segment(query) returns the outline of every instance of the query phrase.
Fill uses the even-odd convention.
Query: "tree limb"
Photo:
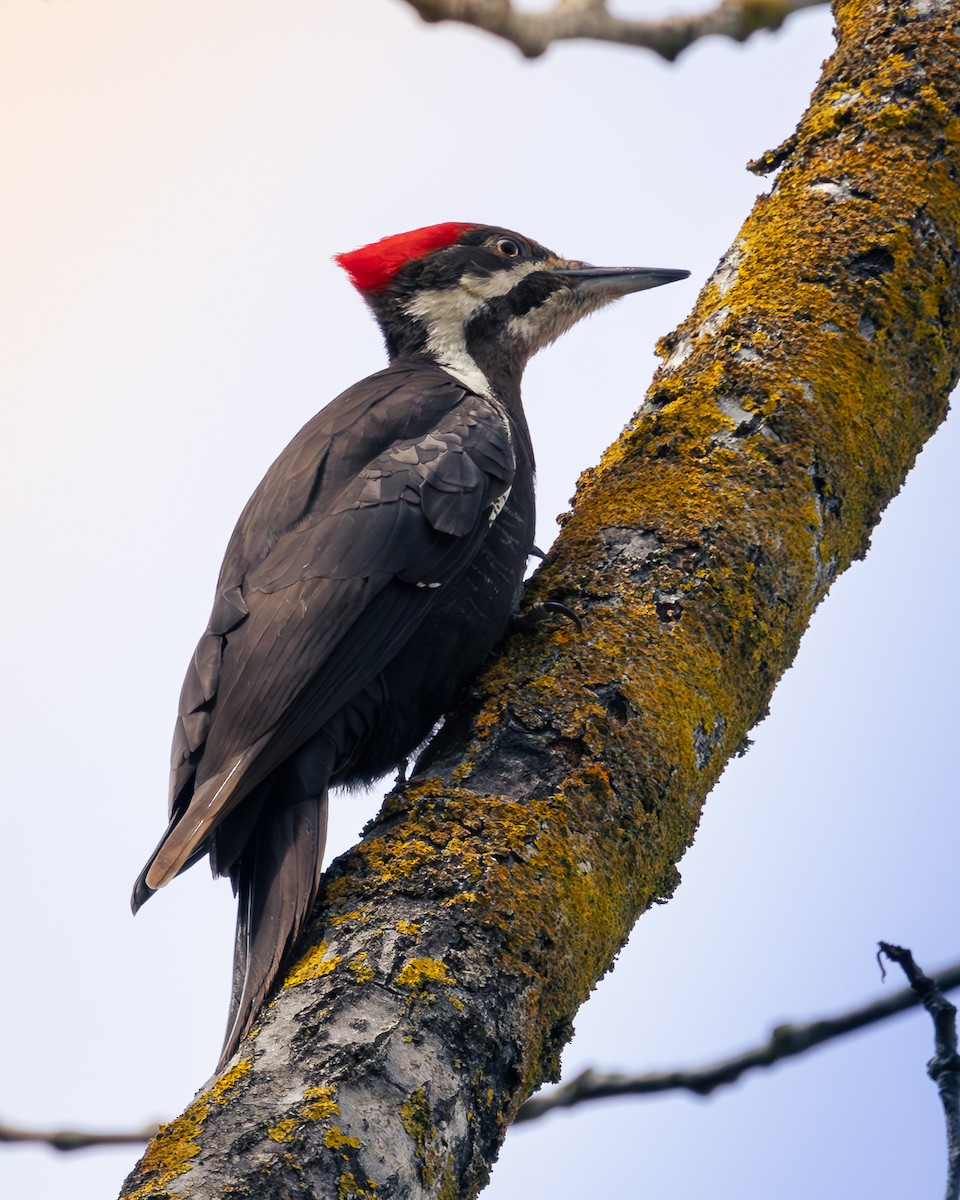
[[[536,1119],[556,1109],[572,1107],[593,1100],[632,1095],[646,1095],[669,1090],[687,1090],[704,1097],[720,1086],[734,1082],[749,1069],[768,1066],[892,1017],[922,1003],[922,996],[911,987],[859,1008],[808,1023],[777,1026],[766,1044],[706,1067],[633,1075],[586,1070],[567,1084],[527,1100],[519,1109],[514,1124]],[[41,1144],[62,1151],[147,1142],[157,1133],[156,1124],[134,1132],[37,1131],[25,1130],[0,1123],[0,1142]],[[932,982],[944,993],[960,986],[960,963],[937,974]]]
[[[958,1043],[955,1006],[945,999],[942,979],[930,979],[917,967],[910,950],[880,941],[878,957],[883,972],[880,955],[884,955],[901,966],[918,1001],[922,1003],[933,1019],[935,1032],[935,1054],[927,1065],[928,1074],[937,1086],[944,1110],[947,1128],[948,1168],[945,1200],[960,1200],[960,1057]]]
[[[116,1145],[141,1144],[155,1136],[160,1127],[155,1123],[139,1131],[98,1133],[74,1130],[34,1131],[0,1123],[0,1143],[40,1144],[62,1152]]]
[[[125,1200],[223,1196],[272,1200],[291,1195],[468,1198],[477,1194],[518,1107],[544,1079],[554,1079],[573,1016],[647,907],[671,894],[705,796],[750,728],[760,719],[811,615],[838,573],[867,550],[870,531],[943,416],[960,367],[960,60],[956,3],[838,0],[838,41],[770,195],[761,198],[682,327],[662,343],[663,364],[640,410],[596,470],[585,472],[556,544],[529,589],[528,602],[565,602],[584,622],[514,637],[353,850],[331,865],[297,961],[233,1064],[154,1140],[122,1191]]]
[[[760,30],[776,31],[788,16],[800,10],[823,5],[827,0],[722,0],[715,8],[699,14],[665,16],[655,20],[630,19],[610,14],[603,0],[558,0],[554,7],[544,12],[520,12],[507,0],[406,0],[426,22],[453,21],[477,27],[513,43],[526,57],[539,57],[556,41],[578,39],[602,41],[644,48],[671,62],[694,42],[711,35],[727,37],[742,43]]]
[[[533,1120],[557,1109],[571,1107],[590,1101],[614,1097],[651,1094],[673,1090],[686,1090],[703,1097],[722,1086],[733,1083],[749,1070],[768,1066],[889,1018],[920,1004],[922,999],[912,988],[906,988],[888,997],[840,1014],[805,1023],[779,1025],[774,1029],[768,1041],[750,1050],[704,1067],[634,1075],[586,1070],[566,1084],[527,1100],[519,1109],[514,1123]],[[938,974],[935,982],[943,992],[960,987],[960,963]]]

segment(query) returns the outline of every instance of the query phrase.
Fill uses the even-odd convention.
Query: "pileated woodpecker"
[[[528,358],[587,314],[626,294],[685,278],[686,270],[593,267],[560,258],[537,243],[503,228],[447,222],[401,234],[337,257],[382,328],[391,365],[346,390],[309,421],[273,464],[241,515],[226,552],[211,618],[185,675],[173,745],[168,828],[134,887],[132,909],[205,854],[215,875],[230,875],[239,903],[232,1004],[220,1066],[232,1056],[274,983],[314,904],[320,880],[330,786],[373,781],[414,750],[480,667],[517,607],[534,534],[534,458],[520,397],[520,379]]]

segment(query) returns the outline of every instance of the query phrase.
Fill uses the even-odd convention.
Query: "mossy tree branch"
[[[723,36],[742,43],[761,30],[776,31],[790,15],[803,9],[823,5],[827,0],[721,0],[715,7],[699,13],[670,15],[652,19],[637,19],[611,14],[605,0],[558,0],[551,8],[536,12],[520,11],[508,0],[406,0],[426,22],[452,21],[479,28],[514,44],[527,57],[538,57],[557,41],[577,39],[608,42],[646,49],[671,62],[698,40],[710,36]]]
[[[866,551],[870,531],[944,413],[960,368],[960,16],[956,3],[839,1],[838,40],[771,194],[759,201],[683,326],[661,344],[665,360],[639,413],[599,466],[582,477],[574,507],[528,598],[568,603],[584,618],[583,634],[567,624],[514,638],[428,752],[408,786],[390,796],[360,845],[332,865],[300,958],[232,1068],[156,1138],[126,1184],[122,1197],[466,1197],[477,1193],[518,1106],[544,1079],[554,1078],[572,1017],[646,908],[670,894],[705,797],[727,760],[762,714],[812,612],[837,574]]]

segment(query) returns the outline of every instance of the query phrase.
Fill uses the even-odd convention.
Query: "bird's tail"
[[[254,835],[230,872],[239,899],[230,1014],[218,1071],[223,1069],[251,1028],[258,1011],[271,990],[312,909],[319,888],[327,823],[327,792],[325,788],[318,796],[309,796],[296,803],[264,808]]]

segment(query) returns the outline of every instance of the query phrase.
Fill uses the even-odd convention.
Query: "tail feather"
[[[269,731],[239,754],[232,757],[227,766],[213,776],[198,783],[188,801],[175,796],[168,827],[135,884],[131,904],[135,914],[147,898],[206,854],[218,829],[270,773],[261,753],[272,738]]]
[[[157,852],[156,850],[142,870],[135,883],[131,897],[131,909],[135,916],[142,906],[157,890],[147,882],[147,876]],[[208,852],[206,846],[200,846],[184,861],[177,874],[181,874],[192,866]],[[157,848],[159,851],[173,826],[172,821]]]
[[[259,781],[251,765],[267,740],[266,734],[242,753],[232,758],[227,767],[197,786],[187,808],[173,820],[146,867],[145,884],[152,891],[159,890],[183,870],[187,864],[206,853],[209,839],[216,828]]]
[[[218,1070],[222,1069],[234,1054],[275,983],[287,957],[298,938],[312,910],[319,886],[327,824],[327,791],[296,803],[265,809],[259,827],[249,843],[249,851],[239,859],[231,873],[239,900],[231,1007]]]

